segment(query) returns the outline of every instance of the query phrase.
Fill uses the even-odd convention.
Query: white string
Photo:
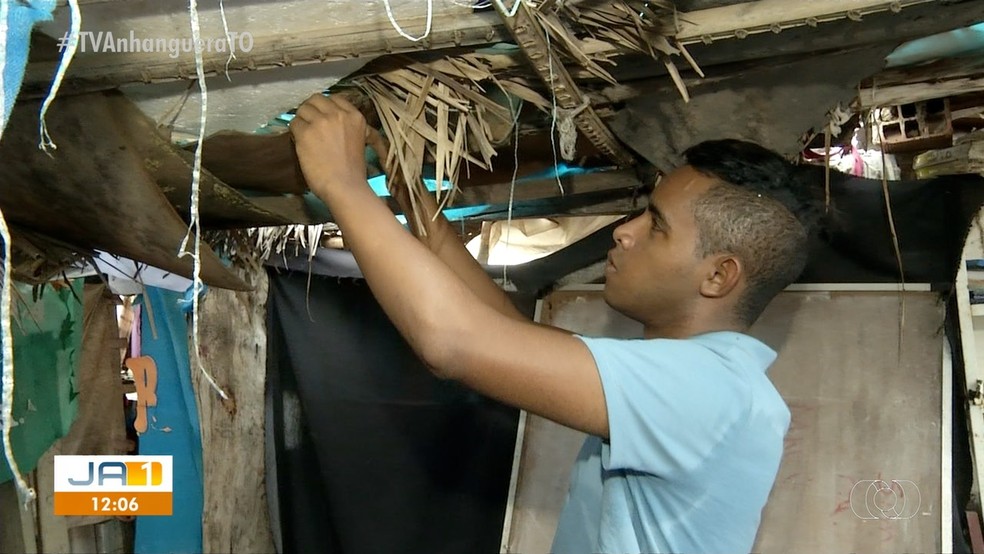
[[[483,9],[487,8],[491,6],[491,0],[477,0],[470,3],[459,0],[452,0],[452,4],[459,6],[475,9]]]
[[[201,242],[199,203],[202,151],[206,127],[207,105],[207,87],[204,74],[202,43],[200,39],[201,32],[196,0],[189,0],[189,8],[193,40],[195,47],[196,73],[201,95],[201,102],[198,141],[195,151],[191,190],[190,211],[191,223],[179,249],[179,257],[188,256],[187,245],[194,229],[193,277],[192,322],[193,347],[198,368],[212,387],[224,401],[229,398],[225,391],[218,385],[202,364],[199,343],[199,293],[202,287],[200,273],[201,267],[200,248]]]
[[[61,58],[57,72],[50,90],[42,105],[39,118],[39,127],[40,137],[39,148],[50,155],[49,147],[53,150],[57,149],[48,132],[45,119],[47,111],[57,94],[69,66],[75,55],[80,36],[81,22],[81,13],[77,0],[68,0],[71,11],[71,25],[69,43]]]
[[[26,482],[14,458],[10,435],[13,425],[14,377],[13,340],[11,329],[11,296],[12,280],[11,257],[11,236],[4,215],[0,209],[0,235],[3,241],[3,258],[0,288],[0,341],[2,341],[2,398],[0,420],[2,427],[2,441],[5,458],[13,475],[18,493],[25,506],[35,499],[36,493]],[[6,67],[6,42],[0,46],[0,121],[0,137],[1,139],[7,122],[6,96],[4,90],[4,75]],[[0,0],[0,36],[6,41],[8,29],[9,0]],[[9,101],[13,103],[15,99],[10,97]]]
[[[516,107],[513,115],[514,135],[514,167],[510,187],[510,192],[507,211],[507,215],[504,251],[508,252],[510,242],[509,238],[511,227],[514,199],[514,193],[518,173],[519,127],[519,118],[521,110],[521,104]],[[508,264],[503,260],[503,287],[506,287],[508,282],[507,272]],[[513,97],[508,93],[505,94],[509,102],[511,111],[513,108]]]
[[[223,0],[219,0],[220,14],[226,39],[226,44],[229,49],[229,56],[227,59],[224,70],[227,80],[231,82],[231,79],[228,73],[228,69],[230,64],[233,59],[236,59],[235,52],[235,45],[229,30],[224,8]]]
[[[564,188],[559,175],[556,138],[557,114],[558,110],[557,105],[556,94],[554,88],[553,57],[551,47],[550,34],[545,25],[541,22],[546,38],[548,62],[549,78],[548,85],[551,91],[552,107],[552,113],[550,133],[555,176],[561,195],[565,194]]]
[[[398,33],[405,38],[413,42],[416,42],[424,39],[430,34],[433,14],[433,0],[428,0],[425,29],[424,32],[420,37],[414,37],[406,33],[397,22],[394,17],[390,3],[390,0],[384,0],[387,16],[391,24]]]
[[[514,0],[513,8],[507,9],[502,0],[494,0],[495,3],[500,7],[502,11],[506,13],[508,17],[513,17],[517,13],[519,8],[523,1],[524,0]]]

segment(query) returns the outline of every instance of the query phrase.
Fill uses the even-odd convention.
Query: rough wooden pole
[[[196,368],[194,349],[190,349],[192,373],[198,404],[202,435],[203,493],[202,547],[204,552],[231,552],[254,553],[274,551],[265,491],[264,424],[264,397],[266,370],[266,308],[268,281],[263,269],[238,273],[254,287],[252,291],[238,292],[211,288],[201,304],[201,326],[202,362],[221,386],[234,398],[235,404],[223,402]]]

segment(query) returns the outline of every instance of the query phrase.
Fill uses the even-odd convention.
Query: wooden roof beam
[[[699,42],[707,43],[722,39],[736,38],[741,39],[753,34],[768,32],[778,33],[786,29],[804,26],[816,26],[822,23],[846,19],[861,21],[864,15],[888,11],[897,12],[909,6],[931,2],[936,0],[812,0],[808,2],[791,2],[787,0],[759,0],[679,14],[679,29],[676,38],[682,43],[687,44]]]
[[[430,37],[416,44],[402,38],[390,25],[377,3],[357,3],[360,10],[339,24],[340,3],[320,0],[292,0],[278,4],[260,4],[247,7],[229,6],[226,10],[230,30],[241,33],[250,32],[254,46],[248,54],[240,52],[229,65],[229,71],[257,70],[351,58],[489,44],[509,39],[509,35],[498,14],[490,12],[472,13],[459,7],[436,9]],[[894,11],[933,0],[813,0],[809,2],[789,2],[785,0],[760,0],[680,14],[677,38],[684,44],[715,41],[850,18],[856,19],[875,12]],[[147,83],[195,78],[194,56],[186,52],[175,58],[167,52],[146,53],[78,52],[61,90],[69,94],[113,88],[130,83]],[[112,31],[117,39],[127,35],[130,28],[142,36],[190,37],[186,2],[173,0],[81,0],[86,32]],[[25,98],[45,95],[59,58],[53,45],[38,57],[37,48],[32,49],[32,62],[27,69],[21,94]],[[61,1],[54,22],[43,25],[44,32],[55,38],[68,30],[68,10]],[[205,52],[206,73],[214,75],[224,71],[228,55],[220,52]],[[220,37],[221,24],[215,13],[202,10],[203,36]],[[423,14],[419,11],[409,18],[399,14],[399,22],[412,32],[423,28]],[[598,41],[585,45],[585,51],[602,55],[619,53],[616,48]]]
[[[518,6],[515,15],[510,16],[500,2],[493,2],[510,32],[524,52],[536,72],[551,91],[556,103],[555,110],[569,110],[576,113],[573,118],[575,125],[599,150],[620,166],[629,166],[635,164],[635,158],[615,137],[594,110],[563,63],[556,57],[548,45],[548,40],[544,30],[529,8],[524,3]]]
[[[372,58],[380,55],[465,46],[480,46],[509,39],[495,12],[475,13],[452,4],[446,9],[436,0],[430,35],[418,42],[412,42],[400,36],[382,12],[379,3],[350,3],[344,14],[339,2],[319,0],[294,0],[283,3],[225,7],[229,30],[241,36],[248,33],[251,44],[243,44],[230,62],[228,50],[203,52],[206,76],[223,74],[227,67],[232,76],[238,71],[252,71],[357,58]],[[193,52],[154,51],[150,52],[93,52],[92,42],[99,32],[112,34],[114,40],[129,39],[131,31],[137,39],[190,40],[191,34],[186,4],[160,7],[156,2],[107,0],[83,6],[84,32],[91,33],[85,48],[77,51],[61,89],[62,94],[75,94],[113,88],[126,84],[195,79],[196,70]],[[37,97],[46,94],[59,61],[52,38],[49,46],[32,48],[32,61],[27,67],[21,97]],[[397,12],[398,21],[409,34],[420,34],[425,26],[424,9],[415,3],[405,3],[406,8]],[[225,37],[218,10],[201,10],[203,40],[216,41]],[[54,20],[41,28],[50,37],[59,37],[69,29],[67,10],[61,9]],[[401,5],[394,1],[394,10]]]

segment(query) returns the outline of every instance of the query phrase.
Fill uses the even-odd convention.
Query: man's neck
[[[693,321],[680,324],[645,325],[643,336],[647,339],[661,338],[682,339],[713,332],[730,331],[742,333],[747,332],[747,327],[730,321],[726,322],[700,322]]]

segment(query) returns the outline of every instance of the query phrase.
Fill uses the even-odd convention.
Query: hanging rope
[[[401,36],[412,42],[418,42],[428,37],[431,31],[433,16],[433,0],[428,0],[427,7],[425,29],[422,35],[418,37],[414,37],[408,34],[400,25],[396,20],[392,10],[390,0],[383,0],[387,16],[392,26]],[[514,0],[512,8],[506,8],[503,0],[492,0],[510,17],[515,16],[523,0]],[[456,5],[477,9],[482,9],[491,6],[490,2],[484,0],[480,0],[470,4],[461,2],[458,0],[451,0]]]
[[[14,376],[13,341],[11,329],[11,296],[12,282],[11,253],[11,236],[3,213],[0,210],[0,236],[3,242],[3,258],[0,288],[0,340],[2,340],[2,382],[0,424],[2,424],[2,442],[6,461],[12,472],[18,494],[25,506],[36,498],[35,491],[27,484],[14,458],[10,435],[13,426]],[[14,102],[14,98],[7,99],[4,90],[5,85],[4,78],[6,66],[6,43],[0,47],[0,120],[0,139],[6,126],[6,101]],[[0,37],[6,39],[8,32],[9,0],[0,0]]]
[[[81,13],[77,0],[68,0],[71,11],[71,24],[69,42],[66,50],[62,56],[57,72],[50,90],[42,105],[39,118],[39,127],[40,137],[39,148],[49,154],[48,149],[54,150],[58,148],[52,140],[48,132],[45,119],[48,109],[55,98],[69,66],[75,55],[80,36],[81,22]]]
[[[524,0],[515,0],[512,8],[507,9],[503,1],[501,0],[494,0],[495,3],[506,13],[508,17],[513,17],[517,13],[520,6]]]
[[[193,348],[198,368],[212,388],[216,391],[223,400],[229,400],[229,396],[215,381],[205,368],[201,360],[201,352],[199,344],[199,295],[202,285],[200,274],[201,268],[200,248],[201,242],[201,235],[199,205],[202,153],[207,117],[207,86],[205,81],[203,56],[200,25],[197,7],[197,0],[190,0],[189,7],[193,40],[195,47],[196,73],[201,95],[201,103],[198,142],[195,149],[190,202],[190,224],[179,251],[179,257],[191,255],[193,260],[192,336]],[[193,255],[187,251],[188,242],[193,237],[194,242]]]
[[[422,35],[418,37],[414,37],[405,32],[395,19],[390,2],[390,0],[384,0],[384,3],[387,16],[391,24],[398,33],[405,38],[413,42],[417,42],[429,36],[431,30],[433,11],[433,0],[428,0],[427,7],[425,29]]]
[[[588,98],[584,97],[581,105],[572,109],[554,108],[557,112],[557,128],[560,139],[560,149],[561,157],[567,161],[573,161],[576,153],[575,149],[578,134],[574,119],[581,112],[590,106],[590,102]]]
[[[564,188],[559,176],[557,150],[556,135],[557,119],[558,111],[556,95],[553,89],[555,78],[553,70],[553,58],[551,46],[550,34],[544,24],[541,22],[546,39],[548,60],[549,86],[551,90],[552,110],[551,125],[550,132],[555,176],[561,195],[565,194]]]
[[[514,195],[519,165],[518,161],[519,141],[519,119],[522,105],[514,107],[514,101],[512,96],[506,93],[507,100],[509,101],[510,109],[513,113],[514,145],[514,167],[510,185],[510,190],[507,213],[507,217],[505,239],[505,251],[508,252],[514,201]],[[507,263],[503,263],[502,287],[508,290]]]
[[[26,482],[15,460],[12,449],[10,433],[13,426],[14,370],[11,325],[11,302],[12,274],[10,261],[11,257],[11,237],[5,218],[0,211],[0,234],[3,240],[3,282],[0,288],[0,320],[2,320],[2,345],[3,367],[2,390],[3,406],[2,420],[3,444],[5,457],[15,479],[17,490],[22,501],[26,504],[35,499],[35,492]],[[6,13],[0,10],[0,17],[6,17]],[[5,6],[8,0],[0,0]]]
[[[236,59],[235,52],[235,46],[233,42],[232,36],[229,30],[224,8],[223,0],[219,0],[220,15],[222,20],[226,41],[226,45],[229,49],[229,54],[224,68],[227,81],[232,81],[227,71],[232,60]]]

